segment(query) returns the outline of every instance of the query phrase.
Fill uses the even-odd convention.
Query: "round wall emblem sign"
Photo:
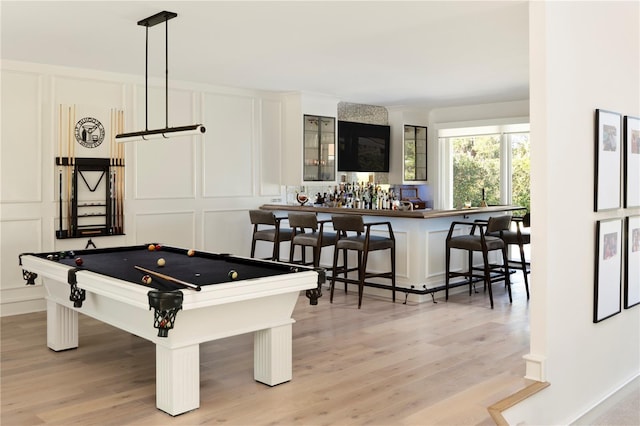
[[[100,145],[103,141],[105,137],[105,131],[104,127],[100,121],[92,117],[85,117],[78,121],[75,126],[75,137],[79,144],[88,148],[94,148]]]

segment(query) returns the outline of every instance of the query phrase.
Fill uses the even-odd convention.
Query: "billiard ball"
[[[233,270],[230,270],[228,274],[228,276],[231,280],[235,280],[238,276],[238,275],[237,271]]]
[[[157,264],[159,267],[163,267],[165,264],[166,263],[164,258],[160,258],[157,260]]]
[[[79,257],[75,259],[75,263],[77,266],[81,266],[83,263],[83,259],[80,257]]]
[[[155,251],[156,247],[154,244],[149,244],[148,246],[148,250],[151,251]]]
[[[193,257],[195,254],[195,250],[191,249],[190,248],[187,252],[187,254],[189,257]]]
[[[55,257],[51,254],[49,254],[48,256],[47,254],[47,259],[49,260],[53,260],[54,258]]]
[[[152,280],[151,276],[147,275],[144,275],[142,278],[142,282],[147,285],[151,284]]]
[[[155,250],[158,251],[162,249],[163,248],[161,244],[155,244]]]

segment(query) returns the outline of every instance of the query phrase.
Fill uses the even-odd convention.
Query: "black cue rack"
[[[79,158],[57,157],[56,164],[59,168],[58,184],[58,229],[55,234],[58,239],[91,237],[95,236],[124,235],[123,228],[123,193],[124,165],[121,159],[117,161],[109,158]]]

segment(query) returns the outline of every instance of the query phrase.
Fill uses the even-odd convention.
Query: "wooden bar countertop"
[[[263,210],[276,211],[297,211],[336,214],[349,214],[371,216],[379,216],[393,218],[403,218],[424,219],[448,217],[456,216],[509,211],[524,210],[524,207],[519,206],[503,205],[483,207],[476,207],[446,210],[434,210],[430,209],[418,210],[392,210],[362,209],[335,207],[314,206],[310,204],[304,205],[266,204],[259,208]]]

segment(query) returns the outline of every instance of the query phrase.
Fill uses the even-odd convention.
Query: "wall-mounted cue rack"
[[[123,203],[122,194],[123,184],[122,180],[124,176],[122,159],[112,164],[112,160],[107,158],[75,158],[70,161],[66,158],[57,158],[56,163],[59,167],[59,218],[57,238],[75,238],[91,236],[123,235]]]
[[[58,239],[116,235],[124,235],[124,210],[123,206],[124,196],[124,148],[114,140],[115,133],[121,131],[124,116],[121,111],[111,111],[109,158],[96,158],[76,157],[74,129],[76,121],[75,107],[69,107],[68,113],[60,107],[60,116],[59,153],[55,161],[58,171],[58,221],[56,235]],[[90,126],[89,134],[98,132]],[[63,141],[67,146],[63,156]],[[68,121],[65,135],[64,121]]]

